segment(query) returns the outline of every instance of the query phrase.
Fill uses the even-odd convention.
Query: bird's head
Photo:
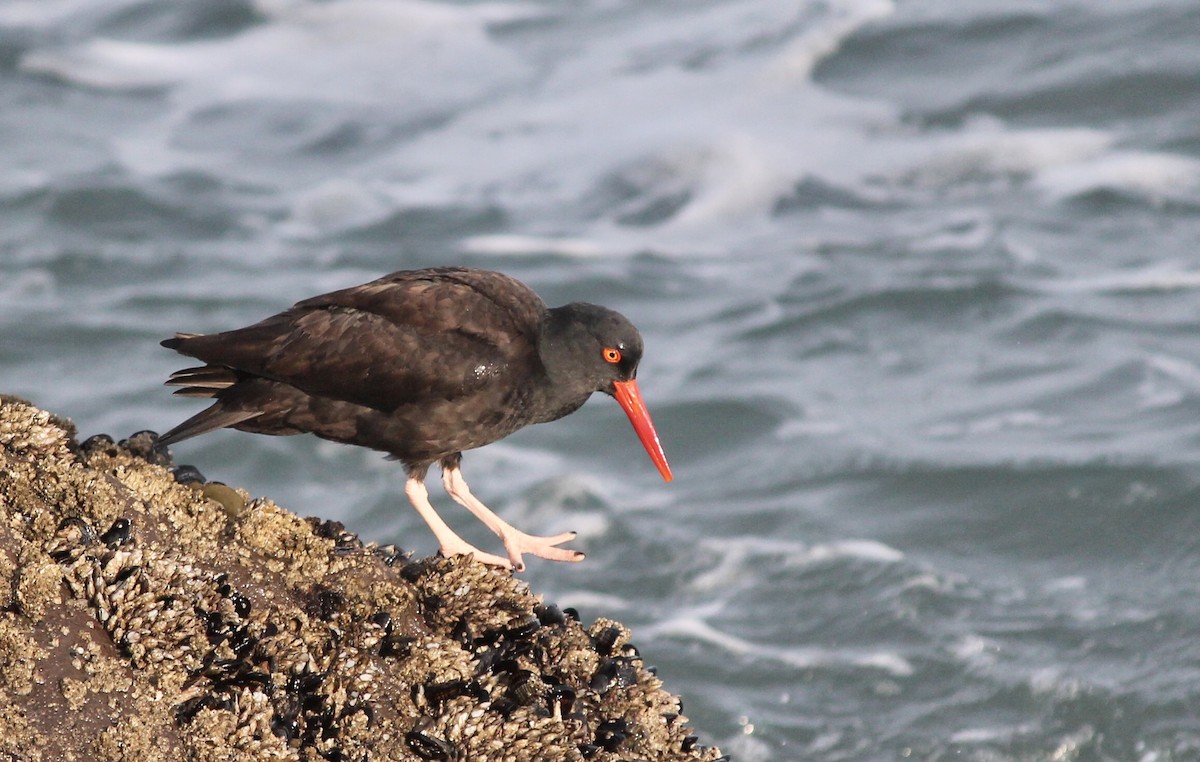
[[[543,360],[552,378],[565,386],[578,388],[588,394],[599,391],[614,397],[628,416],[640,440],[665,481],[671,481],[673,477],[649,414],[642,400],[636,381],[637,368],[643,353],[643,342],[640,334],[630,321],[618,313],[605,307],[583,303],[573,303],[551,310],[541,348]]]

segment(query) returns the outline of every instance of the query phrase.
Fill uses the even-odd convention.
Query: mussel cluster
[[[184,739],[221,735],[221,742],[247,758],[351,760],[414,759],[429,760],[716,761],[720,752],[700,746],[688,730],[677,699],[663,690],[653,668],[645,666],[624,625],[602,618],[585,629],[576,610],[543,604],[517,578],[462,557],[414,561],[396,547],[364,543],[338,521],[305,520],[206,478],[192,466],[176,465],[152,432],[140,432],[118,442],[104,434],[89,438],[71,451],[95,483],[107,485],[115,499],[101,508],[78,503],[46,525],[44,549],[72,597],[83,600],[132,671],[170,677],[148,683],[164,687],[162,722]],[[243,542],[256,525],[265,529],[253,542]]]

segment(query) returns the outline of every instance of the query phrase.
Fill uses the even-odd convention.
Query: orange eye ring
[[[605,361],[611,364],[619,363],[622,357],[621,353],[618,349],[611,347],[605,347],[602,354]]]

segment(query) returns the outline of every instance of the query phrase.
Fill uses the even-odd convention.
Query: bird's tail
[[[161,445],[169,445],[216,429],[229,427],[259,416],[262,412],[223,408],[222,403],[218,402],[186,420],[161,436],[158,441]]]
[[[161,346],[174,350],[179,350],[182,342],[188,339],[195,338],[203,334],[177,332],[174,337],[166,339],[160,342]]]
[[[186,368],[172,373],[165,384],[184,387],[175,391],[174,395],[194,397],[214,397],[219,391],[231,387],[240,380],[238,374],[233,369],[223,366],[206,365],[206,366]]]

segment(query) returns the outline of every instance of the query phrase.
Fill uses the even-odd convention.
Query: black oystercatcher
[[[494,442],[525,426],[555,420],[579,409],[594,391],[615,396],[664,480],[671,481],[671,472],[634,378],[644,347],[637,329],[623,316],[607,308],[580,302],[550,309],[529,287],[500,273],[468,268],[438,268],[396,272],[366,284],[303,300],[287,310],[248,327],[211,335],[179,334],[161,344],[207,364],[174,372],[166,384],[184,386],[175,394],[216,399],[216,403],[166,433],[159,441],[167,445],[222,427],[273,435],[311,433],[326,439],[377,449],[402,462],[407,472],[406,495],[438,539],[442,555],[470,554],[482,562],[522,570],[524,552],[557,561],[582,561],[582,552],[556,547],[576,537],[574,531],[549,537],[527,535],[505,522],[472,495],[460,471],[461,452]],[[446,491],[502,539],[508,558],[482,552],[459,537],[432,508],[424,482],[429,466],[440,462]]]

